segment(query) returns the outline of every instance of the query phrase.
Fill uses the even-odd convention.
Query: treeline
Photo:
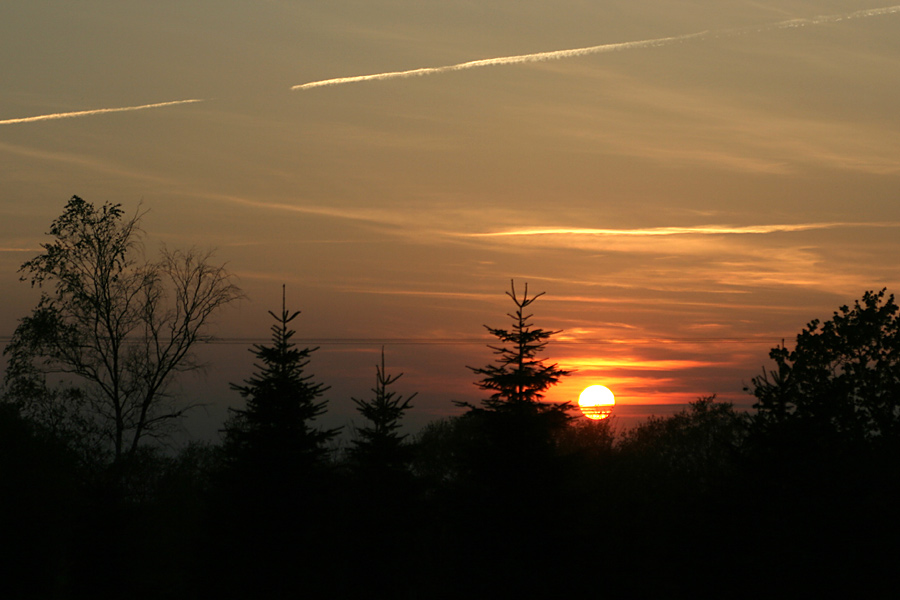
[[[155,263],[139,263],[133,254],[139,214],[128,220],[117,205],[94,207],[75,196],[52,226],[45,252],[22,267],[33,283],[49,287],[31,315],[23,318],[4,354],[9,358],[0,413],[0,598],[406,598],[618,596],[640,597],[749,596],[797,591],[810,595],[843,589],[859,595],[892,589],[900,532],[900,318],[893,296],[871,291],[824,323],[813,321],[798,335],[794,349],[773,348],[774,367],[753,380],[748,390],[758,399],[752,414],[706,396],[672,417],[650,419],[632,430],[617,432],[614,418],[595,422],[576,417],[572,405],[543,403],[543,393],[569,373],[540,357],[555,332],[532,326],[529,306],[542,295],[508,291],[515,308],[509,328],[486,328],[498,340],[492,365],[470,368],[486,398],[479,404],[460,403],[458,417],[433,422],[413,437],[399,433],[403,417],[416,400],[396,394],[382,355],[370,397],[353,400],[364,422],[346,453],[329,450],[336,431],[319,428],[316,421],[327,409],[327,390],[308,369],[312,348],[297,348],[285,297],[273,320],[271,343],[253,346],[256,372],[233,387],[244,401],[224,425],[220,444],[194,444],[173,455],[152,442],[185,410],[165,393],[172,374],[191,368],[190,347],[203,337],[206,317],[241,293],[206,254],[171,252]]]
[[[800,584],[810,594],[841,586],[870,591],[891,582],[896,564],[898,477],[896,446],[860,447],[798,427],[792,431],[764,432],[756,419],[710,397],[669,418],[654,418],[632,430],[616,435],[614,421],[551,423],[538,410],[484,411],[435,422],[401,445],[390,460],[368,460],[348,454],[297,461],[289,454],[256,455],[222,445],[191,445],[173,457],[144,447],[122,464],[86,464],[64,443],[4,405],[0,421],[0,480],[4,598],[112,598],[319,597],[450,598],[575,593],[681,596],[777,591]]]

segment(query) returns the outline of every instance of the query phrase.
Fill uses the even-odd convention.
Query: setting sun
[[[614,394],[607,387],[600,385],[592,385],[583,390],[579,397],[578,403],[583,414],[590,419],[599,420],[609,417],[615,404]]]

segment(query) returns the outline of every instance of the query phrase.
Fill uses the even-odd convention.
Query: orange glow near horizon
[[[603,381],[606,387],[616,390],[615,394],[616,406],[622,408],[631,406],[685,404],[706,393],[703,389],[696,391],[683,388],[677,380],[667,374],[650,373],[644,377],[637,375],[621,375],[614,373],[597,372],[579,372],[575,376],[563,379],[558,385],[547,391],[544,400],[548,402],[569,402],[578,407],[578,398],[583,390],[598,381]],[[720,393],[720,397],[728,399],[726,395]],[[711,389],[709,393],[716,392]]]

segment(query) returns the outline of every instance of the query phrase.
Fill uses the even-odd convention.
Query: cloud
[[[360,82],[414,77],[458,71],[491,66],[500,66],[556,60],[609,52],[665,46],[677,43],[705,39],[711,37],[729,37],[780,29],[788,29],[900,13],[900,5],[887,7],[861,10],[849,13],[786,20],[768,25],[738,29],[727,29],[712,31],[705,31],[675,36],[628,42],[614,43],[579,48],[484,59],[437,67],[428,67],[402,71],[387,72],[375,74],[328,79],[292,86],[291,90],[297,91]]]
[[[263,201],[242,197],[220,194],[214,194],[200,193],[199,196],[215,200],[219,200],[255,208],[284,212],[292,212],[354,221],[374,225],[401,227],[404,223],[404,219],[395,211],[372,209],[363,209],[305,205],[273,201]]]
[[[138,170],[128,169],[103,160],[86,156],[82,153],[64,153],[47,151],[0,142],[0,152],[3,152],[42,161],[52,161],[74,166],[84,169],[88,169],[111,175],[136,179],[143,181],[176,186],[177,181],[150,174],[144,169]]]
[[[589,370],[609,370],[613,369],[634,370],[661,370],[668,371],[716,366],[718,362],[694,360],[681,360],[677,359],[657,360],[633,356],[628,357],[608,359],[600,358],[570,358],[560,361],[566,369]]]
[[[0,120],[0,125],[7,125],[29,123],[34,122],[90,116],[111,113],[133,111],[165,107],[183,104],[203,102],[203,99],[188,99],[135,106],[112,108],[106,108],[72,112],[58,113],[29,117]]]
[[[900,223],[890,222],[827,222],[821,223],[759,225],[741,226],[717,225],[686,227],[664,227],[629,229],[615,229],[581,228],[574,227],[562,228],[541,227],[494,232],[459,234],[469,237],[495,237],[518,236],[559,235],[620,236],[661,236],[684,235],[734,235],[763,234],[854,227],[899,227]]]

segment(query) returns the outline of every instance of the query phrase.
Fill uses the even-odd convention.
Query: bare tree
[[[22,280],[46,289],[32,314],[22,319],[4,353],[10,356],[5,385],[26,414],[38,415],[41,401],[73,398],[72,394],[53,394],[46,378],[55,374],[78,381],[78,398],[83,399],[80,422],[91,421],[112,446],[117,461],[134,453],[143,438],[161,433],[165,424],[184,414],[167,392],[174,374],[199,367],[191,352],[195,343],[210,339],[205,329],[212,314],[226,304],[242,296],[225,267],[211,264],[211,252],[163,250],[158,262],[138,261],[141,248],[140,213],[126,218],[120,205],[108,203],[99,208],[74,195],[62,215],[52,223],[49,234],[56,239],[43,245],[44,252],[21,266]],[[30,393],[15,394],[20,389]]]

